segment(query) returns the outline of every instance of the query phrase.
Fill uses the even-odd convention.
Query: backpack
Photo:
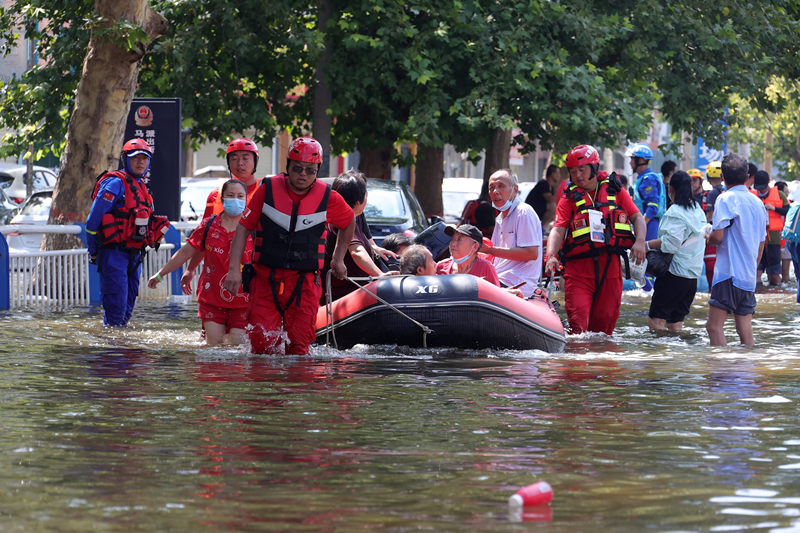
[[[796,203],[791,205],[785,217],[785,224],[782,233],[782,237],[789,242],[800,243],[800,216],[798,216],[800,209],[800,203]]]

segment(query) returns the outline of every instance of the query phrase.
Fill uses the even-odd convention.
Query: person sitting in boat
[[[531,206],[522,201],[520,197],[517,177],[506,168],[493,173],[489,180],[489,194],[494,207],[500,211],[491,239],[494,245],[484,245],[482,251],[493,256],[493,264],[503,287],[519,286],[525,298],[532,296],[537,287],[542,270],[542,260],[540,251],[542,247],[542,229],[540,220]]]
[[[645,244],[646,226],[644,217],[614,175],[610,176],[599,170],[600,161],[597,149],[588,145],[581,145],[570,150],[565,161],[572,182],[559,201],[553,227],[549,235],[545,271],[552,274],[561,269],[560,260],[564,261],[564,283],[565,305],[571,332],[576,334],[586,331],[613,333],[620,311],[623,281],[620,256],[630,249],[631,260],[639,264],[645,259]]]
[[[436,275],[436,264],[429,249],[423,245],[415,244],[407,248],[400,256],[400,275]]]
[[[388,251],[396,253],[396,257],[387,259],[386,264],[390,270],[399,270],[399,256],[405,249],[414,244],[413,238],[403,233],[398,232],[387,235],[381,243],[383,248]]]
[[[367,184],[363,173],[351,168],[337,177],[332,184],[332,190],[338,192],[353,211],[357,221],[352,239],[348,246],[348,253],[345,254],[344,261],[347,272],[347,277],[352,278],[371,276],[380,276],[385,273],[375,263],[375,252],[369,238],[365,233],[363,226],[358,223],[358,219],[363,213],[367,203]],[[327,279],[327,275],[335,247],[339,228],[332,224],[328,224],[325,245],[325,258],[322,273],[323,284]],[[356,286],[346,279],[340,279],[331,276],[331,291],[333,299],[337,299],[356,290]],[[326,292],[323,292],[322,301],[326,299]]]
[[[449,245],[450,257],[439,262],[436,266],[436,274],[446,274],[467,273],[484,279],[495,285],[500,286],[500,281],[492,263],[483,258],[479,257],[478,253],[483,243],[483,234],[476,226],[469,224],[463,224],[457,227],[453,225],[445,226],[444,233],[451,237]]]

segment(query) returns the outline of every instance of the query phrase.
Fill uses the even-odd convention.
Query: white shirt
[[[514,200],[511,207],[497,217],[492,237],[493,246],[507,248],[535,246],[539,247],[538,259],[523,261],[495,257],[493,263],[501,283],[506,286],[511,287],[524,281],[527,283],[518,289],[527,297],[531,296],[537,287],[542,270],[542,229],[540,220],[531,206],[521,201],[518,195]]]

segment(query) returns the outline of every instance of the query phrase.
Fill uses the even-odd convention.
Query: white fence
[[[75,306],[87,306],[91,303],[89,258],[87,248],[52,251],[9,250],[8,259],[9,293],[9,309],[27,308],[40,309],[57,309]],[[139,292],[139,298],[154,300],[167,300],[175,296],[172,290],[171,277],[180,275],[176,272],[170,275],[154,289],[147,288],[147,280],[159,270],[170,258],[175,247],[172,243],[163,243],[158,250],[150,249],[143,258]],[[18,226],[0,226],[0,233],[61,233],[78,234],[83,230],[77,225],[56,226],[48,225]]]

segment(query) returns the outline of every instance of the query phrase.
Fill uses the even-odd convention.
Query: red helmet
[[[233,152],[238,151],[247,151],[253,153],[254,160],[255,162],[253,171],[255,172],[259,158],[259,154],[257,146],[252,140],[245,138],[237,138],[230,142],[226,151],[226,161],[230,170],[230,165],[228,156]]]
[[[600,161],[598,152],[595,148],[589,145],[580,145],[573,148],[568,154],[566,160],[566,166],[569,168],[584,165],[599,165]]]
[[[259,154],[257,146],[252,140],[245,138],[237,138],[230,142],[227,148],[226,152],[226,156],[231,153],[235,151],[246,151],[253,152],[256,158]]]
[[[132,156],[137,154],[131,152],[143,151],[152,157],[152,150],[148,143],[144,140],[140,138],[132,138],[126,142],[123,146],[122,151],[123,155],[127,155]]]
[[[323,151],[320,143],[311,137],[299,137],[292,142],[289,148],[287,159],[303,162],[321,164]]]

